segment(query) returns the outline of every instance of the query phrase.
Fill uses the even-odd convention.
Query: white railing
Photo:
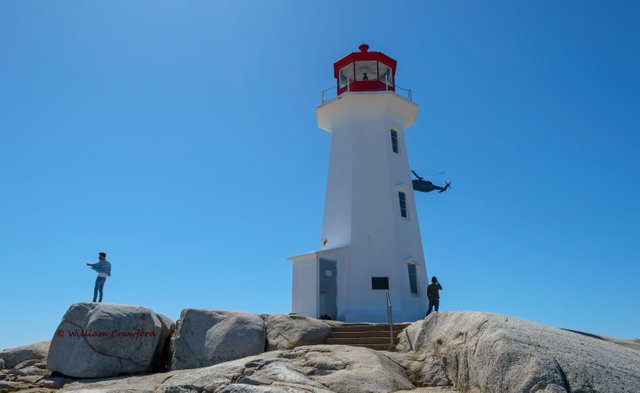
[[[321,91],[321,104],[324,104],[337,98],[337,89],[336,85],[332,85],[332,86],[325,89]],[[395,84],[395,94],[412,102],[412,90],[401,87]],[[349,92],[349,85],[346,85],[347,89],[347,92]],[[389,86],[387,84],[387,90],[389,90]]]
[[[395,86],[396,92],[398,95],[402,96],[402,94],[398,94],[398,89],[406,94],[406,96],[405,98],[412,102],[412,90],[410,89],[406,89],[402,87],[401,87],[396,84]]]
[[[321,91],[321,103],[323,104],[336,98],[335,96],[337,93],[337,89],[336,85],[332,85],[332,86]],[[333,91],[332,95],[331,91]]]

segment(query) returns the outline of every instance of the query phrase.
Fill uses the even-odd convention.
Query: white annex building
[[[424,317],[427,306],[426,291],[427,275],[405,142],[405,130],[414,124],[419,106],[395,93],[395,79],[396,61],[380,52],[368,52],[368,45],[362,44],[359,52],[351,53],[334,64],[334,74],[337,80],[337,97],[317,107],[318,127],[332,134],[321,244],[320,250],[289,258],[293,263],[292,311],[317,318],[325,315],[335,320],[350,322],[387,322],[387,289],[390,296],[394,322],[419,320]]]

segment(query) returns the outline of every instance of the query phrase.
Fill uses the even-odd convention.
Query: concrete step
[[[390,341],[388,337],[369,337],[347,338],[333,338],[329,337],[326,342],[326,344],[333,345],[356,345],[379,344],[384,344],[389,345]],[[397,344],[399,340],[398,338],[394,338],[394,344]]]
[[[350,346],[361,347],[370,348],[368,349],[383,351],[389,351],[394,352],[396,347],[392,346],[391,346],[387,343],[385,344],[350,344]]]
[[[335,326],[331,327],[333,332],[354,332],[377,331],[389,331],[389,326],[386,324],[344,324],[346,325]],[[410,324],[393,324],[392,327],[394,331],[401,331],[406,328]]]
[[[335,332],[331,332],[329,337],[334,338],[356,338],[365,336],[368,337],[389,337],[389,330],[385,331],[357,331]],[[393,333],[394,337],[397,337],[402,330],[394,330]]]
[[[392,324],[393,340],[393,346],[389,341],[389,324],[345,324],[337,326],[333,326],[330,334],[325,344],[334,345],[346,345],[370,348],[374,350],[378,350],[395,351],[395,346],[399,341],[398,334],[411,323]]]

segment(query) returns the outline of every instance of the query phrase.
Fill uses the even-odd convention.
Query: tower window
[[[406,195],[404,192],[400,191],[398,193],[399,198],[400,210],[401,216],[404,218],[408,218],[407,209]]]
[[[390,130],[391,140],[392,148],[394,153],[399,153],[398,134],[398,132],[394,130]]]
[[[410,290],[412,294],[417,294],[418,292],[417,286],[416,269],[416,265],[412,263],[408,263],[408,272],[409,278]]]

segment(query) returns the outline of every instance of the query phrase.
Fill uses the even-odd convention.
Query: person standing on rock
[[[437,313],[439,309],[439,291],[444,289],[443,288],[434,275],[432,278],[432,284],[428,285],[427,290],[427,295],[429,302],[428,310],[425,317],[431,313],[434,308]]]
[[[97,302],[96,301],[99,292],[99,298],[98,302],[102,302],[103,294],[103,288],[107,277],[111,275],[111,266],[110,262],[106,260],[106,252],[99,252],[99,262],[94,264],[88,263],[86,265],[97,271],[98,274],[95,282],[94,291],[93,302]]]

